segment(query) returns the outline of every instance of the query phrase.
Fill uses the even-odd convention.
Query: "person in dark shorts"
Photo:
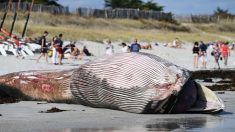
[[[198,64],[199,54],[199,43],[197,42],[195,42],[192,50],[193,54],[193,60],[194,68],[198,68]]]
[[[42,56],[45,57],[46,62],[48,63],[48,56],[47,52],[48,48],[46,44],[46,38],[48,34],[47,30],[46,32],[45,30],[44,33],[42,37],[40,39],[39,43],[41,46],[41,55],[38,57],[37,62],[37,64]]]
[[[199,46],[199,55],[202,62],[202,68],[206,68],[207,62],[207,46],[202,40],[201,43]]]

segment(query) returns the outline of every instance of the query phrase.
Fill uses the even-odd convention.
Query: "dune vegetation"
[[[153,20],[144,20],[112,19],[88,18],[83,18],[76,15],[57,15],[45,13],[37,13],[33,12],[31,15],[27,31],[26,36],[31,38],[35,38],[39,36],[46,30],[50,33],[48,38],[51,38],[56,35],[60,33],[64,33],[64,39],[74,41],[79,40],[83,40],[102,41],[106,39],[125,41],[131,41],[135,38],[144,41],[150,41],[167,42],[171,41],[176,37],[184,41],[189,42],[198,41],[202,40],[206,42],[218,40],[235,40],[234,31],[235,33],[235,22],[224,22],[204,24],[182,23],[177,22],[173,23],[159,21]],[[27,13],[19,12],[13,33],[18,36],[22,33]],[[3,28],[10,30],[11,22],[12,24],[13,13],[8,13],[7,18],[4,24]],[[3,12],[1,12],[0,15],[3,16]]]

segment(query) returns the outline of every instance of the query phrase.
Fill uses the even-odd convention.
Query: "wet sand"
[[[137,132],[148,131],[168,131],[172,130],[177,131],[231,131],[235,130],[235,114],[234,116],[235,108],[235,92],[231,91],[225,91],[224,94],[218,94],[225,103],[226,108],[224,112],[215,115],[205,114],[183,114],[165,115],[159,114],[151,115],[153,114],[146,115],[129,113],[115,110],[86,107],[86,106],[70,104],[61,104],[27,101],[22,101],[18,103],[0,104],[0,128],[0,132],[13,132],[17,131],[22,132],[29,132],[33,131],[44,132],[55,132],[92,131],[96,132],[101,131],[110,131],[114,132],[123,131],[133,131]],[[91,60],[96,58],[94,57],[91,58],[87,57],[80,61],[75,61],[71,62],[67,60],[64,60],[64,65],[60,66],[55,66],[51,64],[46,64],[43,58],[37,65],[36,60],[38,55],[31,57],[27,57],[23,60],[17,59],[13,56],[4,57],[0,56],[0,63],[1,67],[0,74],[1,75],[13,72],[32,70],[39,70],[70,69],[77,68],[82,64]],[[176,49],[159,46],[154,46],[152,50],[142,50],[142,52],[146,52],[158,55],[176,64],[193,71],[201,69],[194,69],[192,66],[192,61],[191,46],[186,46],[182,49]],[[91,51],[96,54],[97,57],[104,55],[104,45],[91,42],[84,42]],[[55,113],[44,113],[42,112],[55,107],[66,111]],[[233,62],[235,57],[233,52],[230,59],[228,68],[234,68]],[[213,68],[213,58],[209,57],[209,62],[208,67]],[[115,51],[120,53],[120,48],[115,44]]]
[[[113,132],[122,131],[133,131],[137,132],[144,131],[167,131],[171,130],[182,131],[231,131],[235,129],[234,122],[235,124],[235,103],[234,105],[235,97],[235,92],[230,91],[219,95],[225,102],[226,110],[221,113],[213,115],[207,114],[174,114],[170,115],[164,114],[150,114],[146,115],[142,114],[135,114],[114,110],[93,108],[80,105],[69,104],[65,104],[45,103],[38,104],[38,102],[26,101],[22,101],[18,103],[8,104],[0,104],[0,112],[3,116],[0,116],[0,132],[14,132],[12,131],[26,132],[36,131],[43,132],[62,132],[85,131],[90,131],[94,132],[103,131]],[[39,111],[44,111],[53,107],[69,111],[54,113],[42,113]]]
[[[223,70],[207,70],[193,71],[191,72],[192,76],[191,77],[195,79],[198,82],[203,84],[209,88],[214,91],[235,91],[235,69],[225,69]]]

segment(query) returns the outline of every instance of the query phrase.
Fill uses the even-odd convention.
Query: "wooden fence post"
[[[217,18],[217,22],[220,22],[220,16],[218,14]]]

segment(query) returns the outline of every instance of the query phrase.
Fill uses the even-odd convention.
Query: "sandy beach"
[[[133,131],[137,132],[144,131],[217,131],[233,131],[235,128],[234,124],[235,122],[235,103],[234,105],[235,97],[235,92],[227,91],[223,94],[217,94],[225,102],[226,110],[222,113],[213,115],[205,114],[193,114],[159,115],[151,115],[135,114],[114,110],[93,108],[80,105],[68,104],[47,103],[43,102],[39,103],[38,101],[22,101],[18,103],[8,104],[1,104],[0,107],[0,132],[10,132],[14,131],[25,132],[37,131],[42,132],[71,132],[78,131],[91,132],[106,131],[110,132],[127,131]],[[33,70],[64,70],[77,68],[81,65],[94,59],[105,55],[105,44],[88,41],[79,41],[78,47],[86,45],[91,52],[96,56],[94,57],[85,57],[81,60],[72,61],[66,60],[68,59],[63,60],[63,65],[53,65],[52,63],[46,64],[45,60],[42,58],[39,63],[36,63],[37,54],[34,56],[29,56],[22,60],[11,55],[11,56],[4,57],[0,55],[0,64],[1,66],[0,75],[15,72]],[[186,44],[180,49],[165,47],[161,44],[157,46],[153,44],[153,50],[141,50],[141,52],[145,52],[157,55],[171,62],[190,70],[202,70],[201,68],[195,69],[193,65],[192,44]],[[230,69],[235,69],[235,51],[231,51],[231,55],[229,58],[228,66],[224,68],[222,61],[220,62],[223,69],[229,68]],[[210,54],[211,49],[209,47],[208,52],[208,69],[214,69],[215,66],[214,59]],[[40,111],[44,111],[53,107],[56,107],[60,109],[69,110],[64,112],[54,113],[40,113]],[[115,49],[115,53],[121,53],[121,47],[119,46],[120,42],[115,42],[114,45]]]
[[[39,63],[36,63],[36,59],[38,58],[39,54],[37,54],[34,56],[29,56],[22,60],[18,59],[14,56],[10,55],[6,57],[0,55],[0,65],[2,66],[0,71],[0,75],[14,72],[31,70],[35,70],[64,69],[69,69],[78,68],[80,65],[85,63],[97,57],[101,57],[105,55],[105,44],[89,41],[78,41],[76,45],[77,45],[78,49],[85,45],[90,51],[92,53],[96,56],[94,57],[85,57],[81,60],[75,61],[69,61],[66,59],[63,60],[64,65],[60,66],[54,66],[52,63],[50,57],[49,60],[49,64],[46,64],[44,58],[41,59]],[[152,43],[153,49],[151,50],[142,49],[141,52],[144,52],[157,55],[175,64],[190,70],[202,70],[200,60],[199,63],[199,68],[193,68],[193,63],[192,44],[188,43],[189,44],[184,44],[182,48],[171,48],[163,46],[163,44],[159,44],[157,47],[153,41]],[[220,61],[220,66],[221,64],[222,69],[230,68],[235,68],[235,51],[231,51],[231,55],[229,57],[228,61],[228,65],[226,68],[223,64],[223,61]],[[208,53],[208,58],[207,69],[214,69],[215,67],[214,57],[210,55],[212,48],[209,47],[207,51]],[[118,45],[122,42],[113,42],[115,53],[121,53],[121,46]]]

